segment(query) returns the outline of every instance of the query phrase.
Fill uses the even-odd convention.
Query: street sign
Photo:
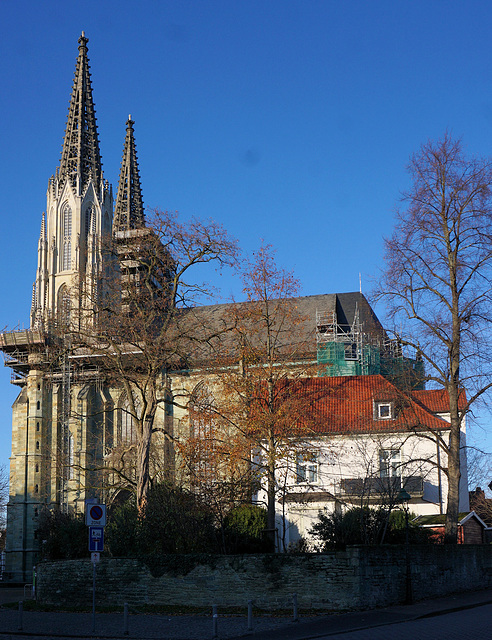
[[[100,553],[98,552],[92,552],[91,555],[91,561],[93,564],[94,565],[100,561]]]
[[[89,551],[94,552],[100,552],[104,550],[104,527],[89,527]]]
[[[86,526],[103,527],[106,525],[106,505],[102,504],[94,504],[92,505],[87,505],[86,510]]]

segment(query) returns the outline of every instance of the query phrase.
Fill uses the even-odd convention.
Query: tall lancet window
[[[189,406],[190,430],[189,444],[190,448],[190,468],[193,483],[198,491],[204,487],[210,485],[215,481],[217,473],[216,428],[216,421],[217,415],[214,397],[205,383],[199,383],[192,395]]]
[[[70,296],[70,292],[67,286],[64,284],[59,288],[58,293],[57,308],[58,314],[58,318],[59,322],[63,325],[67,325],[70,323],[71,301]]]
[[[63,243],[62,266],[62,270],[71,270],[71,250],[72,228],[72,211],[69,205],[65,204],[62,211],[63,217]]]
[[[119,423],[119,444],[129,445],[135,443],[137,440],[137,420],[132,411],[129,400],[125,394],[120,400]],[[135,397],[135,410],[138,414],[140,406],[140,402]]]
[[[95,209],[93,203],[86,208],[85,214],[85,233],[86,239],[89,234],[93,234],[96,230]]]

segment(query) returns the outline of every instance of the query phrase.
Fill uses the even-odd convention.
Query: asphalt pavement
[[[299,622],[293,622],[291,617],[257,616],[253,617],[253,630],[248,630],[247,616],[227,615],[221,614],[219,606],[215,627],[211,611],[209,615],[176,615],[129,613],[126,633],[123,613],[97,613],[94,620],[91,613],[78,613],[23,611],[21,618],[18,610],[1,606],[8,602],[18,602],[24,598],[24,590],[3,588],[0,591],[0,640],[23,640],[27,638],[53,639],[62,640],[74,638],[81,640],[98,638],[117,639],[205,640],[212,639],[216,627],[218,639],[246,638],[251,637],[261,640],[305,640],[365,629],[374,629],[373,638],[385,637],[383,626],[442,615],[455,611],[460,611],[492,603],[492,589],[462,593],[437,599],[423,601],[410,605],[399,605],[380,609],[328,615],[303,616],[301,609]]]

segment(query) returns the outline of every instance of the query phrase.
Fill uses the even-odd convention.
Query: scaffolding
[[[60,455],[62,468],[60,476],[61,483],[60,490],[60,507],[63,513],[68,513],[68,485],[70,477],[70,421],[71,399],[71,364],[69,355],[70,351],[70,337],[66,336],[64,340],[64,345],[61,366],[61,401],[60,424]]]
[[[379,372],[379,348],[369,342],[364,334],[358,307],[356,306],[352,324],[344,324],[338,322],[336,311],[322,312],[316,311],[317,362],[320,367],[320,375],[329,376],[366,375]]]
[[[23,329],[4,333],[0,333],[0,350],[3,352],[4,366],[11,368],[11,384],[23,386],[31,366],[29,359],[30,354],[35,353],[39,354],[39,362],[48,362],[46,335],[40,330]]]
[[[317,362],[319,366],[319,375],[332,377],[339,376],[364,375],[372,375],[381,374],[396,383],[410,383],[415,388],[424,388],[423,379],[424,370],[421,358],[412,358],[404,356],[401,341],[388,338],[383,330],[378,336],[369,336],[364,333],[360,317],[358,306],[356,305],[352,324],[339,323],[336,311],[316,311]]]

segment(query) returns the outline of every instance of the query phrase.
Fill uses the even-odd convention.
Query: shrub
[[[225,548],[227,553],[264,553],[272,551],[270,541],[265,534],[267,526],[267,514],[266,510],[258,506],[249,504],[244,504],[232,509],[225,518],[223,528]]]
[[[352,508],[342,513],[338,511],[333,513],[319,512],[318,519],[310,530],[310,534],[319,540],[322,550],[335,549],[343,549],[348,545],[362,544],[373,545],[384,543],[401,544],[405,542],[406,534],[405,514],[397,508],[389,514],[385,509],[364,508]],[[419,543],[430,542],[426,531],[411,523],[412,515],[410,515],[409,530],[409,543]]]
[[[135,500],[132,496],[126,503],[110,511],[106,538],[109,552],[114,556],[146,557],[177,553],[192,553],[213,552],[217,550],[216,532],[213,523],[213,514],[193,493],[169,484],[160,484],[152,488],[149,494],[144,518],[139,518]]]
[[[86,557],[89,555],[88,548],[88,528],[85,524],[84,519],[82,514],[75,514],[75,515],[63,513],[56,509],[51,510],[46,508],[40,512],[38,527],[38,537],[41,545],[40,554],[42,560],[72,559]]]

